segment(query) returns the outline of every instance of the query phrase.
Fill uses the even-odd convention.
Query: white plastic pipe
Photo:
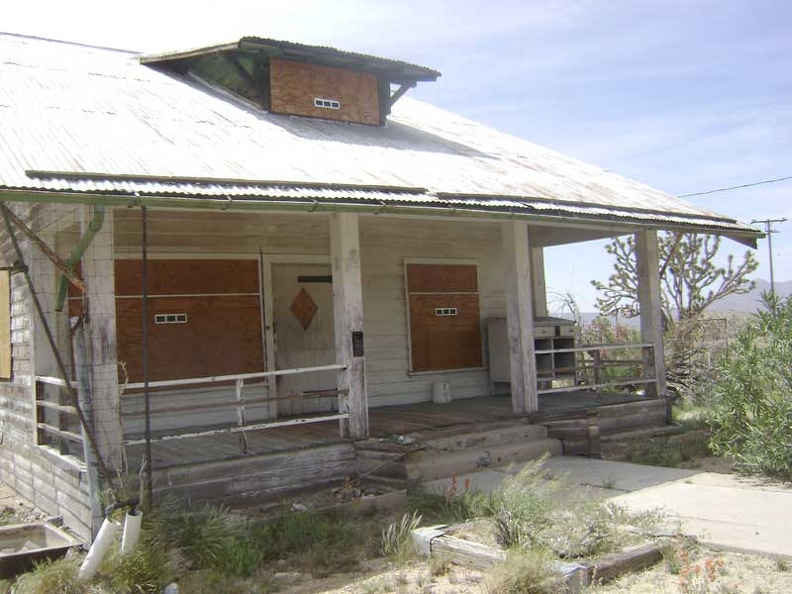
[[[138,541],[141,529],[143,515],[141,511],[136,510],[126,514],[120,552],[122,556],[133,551]]]
[[[120,528],[120,523],[105,518],[95,539],[87,555],[80,568],[78,579],[82,581],[87,581],[94,577],[101,564],[108,550],[114,541],[116,533]]]

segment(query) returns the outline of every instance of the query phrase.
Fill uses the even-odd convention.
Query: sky
[[[250,35],[325,45],[413,62],[442,71],[438,82],[421,84],[410,93],[414,97],[674,194],[680,195],[792,176],[792,3],[782,0],[374,0],[217,2],[144,0],[128,3],[88,0],[58,1],[30,0],[3,11],[0,30],[149,52],[197,47]],[[773,260],[776,282],[792,280],[792,179],[781,182],[687,198],[696,205],[742,220],[790,218],[790,222],[776,224],[773,239]],[[582,251],[580,245],[547,250],[546,259],[547,282],[551,303],[557,294],[573,293],[583,311],[593,311],[596,294],[588,281],[607,278],[612,268],[600,241]],[[770,279],[767,240],[759,240],[757,278]],[[740,255],[746,248],[725,240],[721,250]]]

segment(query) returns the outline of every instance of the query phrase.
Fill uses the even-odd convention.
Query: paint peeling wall
[[[71,456],[64,456],[52,448],[37,444],[34,378],[38,352],[42,351],[42,366],[50,346],[41,339],[40,326],[23,273],[13,273],[11,280],[12,379],[0,382],[0,480],[14,489],[20,498],[26,500],[45,512],[54,516],[62,516],[66,525],[82,538],[90,539],[90,513],[87,477],[81,463]],[[51,306],[54,301],[54,271],[52,265],[27,241],[17,233],[26,262],[36,285],[40,288],[44,308],[52,316]],[[14,212],[35,230],[43,229],[65,214],[63,207],[48,205],[30,206],[9,203]],[[3,226],[0,258],[5,263],[10,264],[17,260],[9,237]],[[38,372],[51,374],[51,368]]]

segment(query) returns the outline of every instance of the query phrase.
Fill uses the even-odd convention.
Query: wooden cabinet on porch
[[[555,317],[534,318],[534,345],[536,361],[538,388],[542,389],[559,386],[563,382],[574,382],[577,374],[577,361],[575,352],[557,352],[576,347],[577,328],[574,321]],[[506,318],[493,318],[487,320],[489,364],[490,380],[492,384],[510,382],[510,365],[508,343],[508,327]]]

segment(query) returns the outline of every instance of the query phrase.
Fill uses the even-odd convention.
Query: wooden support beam
[[[545,276],[544,251],[544,247],[531,247],[531,259],[532,289],[533,305],[534,317],[548,317],[546,281]]]
[[[82,292],[86,289],[83,281],[79,276],[75,274],[72,268],[34,232],[5,205],[4,203],[0,202],[0,207],[19,230],[31,241],[36,245],[39,249],[69,281],[73,285]]]
[[[658,244],[656,230],[636,232],[635,239],[638,279],[638,298],[640,311],[641,333],[641,342],[653,344],[653,348],[643,348],[645,378],[653,377],[655,381],[647,386],[647,395],[661,398],[666,397],[666,386],[661,305],[661,295],[659,270]]]
[[[348,436],[354,439],[365,439],[369,434],[368,404],[365,380],[365,370],[361,266],[358,215],[350,213],[335,213],[330,216],[331,256],[333,281],[334,316],[337,364],[347,367],[338,374],[338,390],[348,390],[349,419]]]
[[[512,407],[515,414],[538,411],[537,379],[533,331],[533,312],[531,278],[531,256],[527,224],[522,221],[510,221],[501,223],[506,280],[507,319],[511,381]]]
[[[410,83],[403,83],[396,91],[391,94],[389,104],[391,109],[395,103],[411,88],[415,87],[416,83],[414,81]]]

